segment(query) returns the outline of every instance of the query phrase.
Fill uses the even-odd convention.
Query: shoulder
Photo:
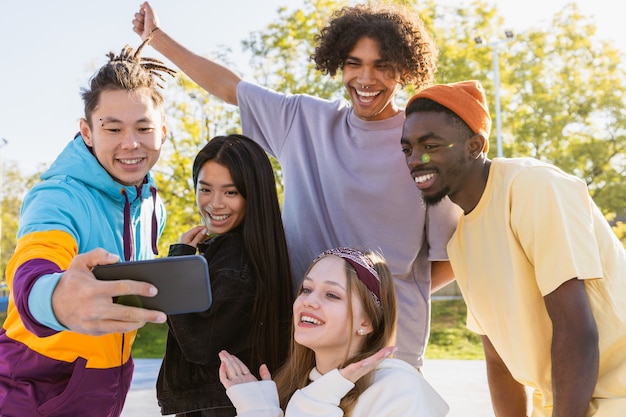
[[[527,192],[531,191],[541,194],[553,190],[559,192],[568,189],[577,189],[586,192],[587,186],[583,180],[571,174],[567,173],[555,165],[532,158],[512,158],[510,159],[494,160],[494,173],[501,181],[508,182],[513,189],[521,189]]]
[[[395,380],[399,378],[406,381],[417,381],[423,379],[422,375],[418,370],[408,363],[402,360],[393,358],[388,358],[381,362],[377,367],[375,371],[374,378],[375,381],[382,381],[391,378]]]
[[[565,172],[555,165],[532,158],[528,157],[522,157],[520,158],[508,158],[494,159],[492,162],[494,166],[494,171],[504,173],[519,179],[527,178],[532,179],[548,178],[552,177],[557,178],[563,178],[568,180],[581,181],[579,178]]]
[[[278,92],[267,87],[246,81],[240,81],[237,86],[237,92],[238,98],[245,98],[250,101],[254,101],[261,98],[266,99],[273,97],[278,100],[284,101],[296,106],[315,106],[321,108],[333,109],[350,107],[348,101],[342,98],[336,99],[327,99],[307,94],[300,93],[296,94]]]
[[[428,382],[421,373],[408,363],[397,359],[386,359],[379,365],[375,371],[372,384],[363,393],[359,399],[358,409],[363,411],[368,410],[369,415],[426,415],[434,417],[445,416],[450,408],[439,394]]]
[[[243,269],[249,262],[249,258],[245,249],[243,238],[240,228],[235,230],[212,238],[202,245],[203,253],[209,263],[210,269]]]

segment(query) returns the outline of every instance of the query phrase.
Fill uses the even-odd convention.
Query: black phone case
[[[93,267],[93,272],[96,278],[102,280],[120,280],[125,279],[149,282],[157,287],[159,293],[153,297],[146,297],[134,295],[126,295],[115,297],[114,302],[126,305],[161,311],[169,315],[205,311],[211,306],[212,300],[207,260],[202,255],[186,255],[148,260],[123,262]]]

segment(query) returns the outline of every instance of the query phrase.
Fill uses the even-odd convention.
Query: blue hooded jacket
[[[95,409],[101,416],[116,416],[120,414],[131,381],[133,367],[130,351],[136,332],[110,334],[102,336],[90,336],[68,331],[57,321],[52,310],[52,291],[75,255],[99,248],[117,254],[125,261],[153,258],[157,251],[156,244],[165,224],[165,211],[150,173],[141,187],[125,186],[115,181],[99,163],[79,134],[67,146],[24,199],[20,216],[17,247],[7,267],[6,276],[11,292],[6,320],[0,333],[0,356],[7,359],[0,362],[0,415],[91,415]]]

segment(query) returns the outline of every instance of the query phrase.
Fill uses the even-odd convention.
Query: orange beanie
[[[487,105],[485,93],[483,88],[479,81],[472,80],[446,84],[437,84],[424,89],[411,97],[406,106],[408,108],[411,103],[417,99],[422,98],[426,98],[434,101],[449,109],[464,121],[475,134],[482,133],[486,138],[484,150],[486,154],[490,145],[488,140],[492,123]]]

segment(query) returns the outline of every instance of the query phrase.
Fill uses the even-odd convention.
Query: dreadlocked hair
[[[85,118],[91,126],[91,115],[98,104],[101,92],[109,90],[118,90],[135,91],[145,88],[149,91],[155,107],[161,107],[164,99],[159,89],[163,89],[161,82],[166,82],[163,73],[175,77],[176,71],[169,68],[162,62],[153,58],[141,57],[142,50],[150,42],[150,36],[134,51],[130,46],[126,45],[117,56],[113,51],[108,53],[109,62],[101,67],[90,79],[88,88],[81,88],[81,96],[84,102]]]

